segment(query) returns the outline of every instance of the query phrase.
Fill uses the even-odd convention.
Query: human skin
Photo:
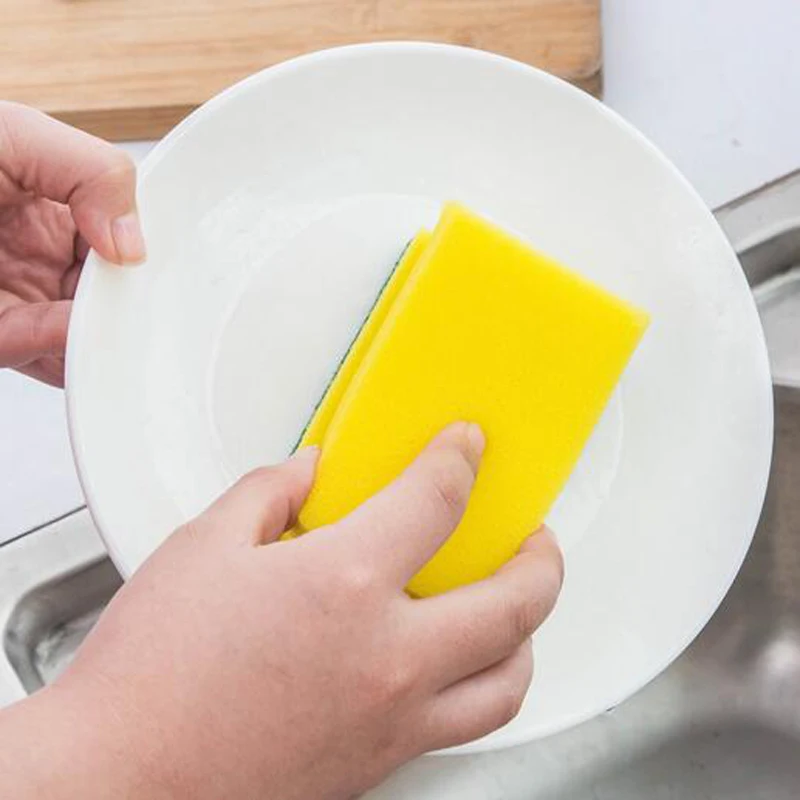
[[[464,743],[500,727],[516,716],[530,683],[533,665],[530,638],[554,606],[562,581],[562,560],[554,538],[544,529],[527,540],[517,556],[492,577],[436,597],[413,600],[402,588],[450,535],[464,512],[479,465],[484,440],[477,426],[460,423],[447,428],[395,482],[340,522],[291,541],[276,541],[293,522],[313,481],[316,451],[305,450],[281,467],[260,470],[245,477],[201,516],[177,530],[115,597],[64,676],[55,684],[0,715],[0,772],[3,794],[17,798],[150,798],[322,800],[357,797],[405,762],[426,751]]]
[[[70,309],[80,271],[90,246],[106,259],[119,264],[136,264],[145,258],[144,242],[136,213],[134,165],[125,154],[108,143],[60,123],[36,111],[17,104],[0,102],[0,367],[11,367],[56,387],[63,385],[64,353]]]
[[[458,422],[439,435],[399,479],[342,521],[295,540],[276,541],[293,522],[313,482],[317,451],[305,450],[282,466],[258,470],[243,478],[205,512],[176,531],[116,595],[65,674],[53,684],[0,713],[0,796],[46,800],[110,798],[245,798],[350,798],[358,795],[421,752],[465,742],[500,727],[517,713],[533,673],[530,637],[551,611],[561,586],[563,567],[559,550],[548,530],[535,533],[512,561],[487,580],[433,598],[411,599],[402,588],[452,533],[466,507],[485,444],[480,428]],[[19,106],[0,103],[0,364],[60,385],[70,301],[89,244],[110,262],[135,263],[144,258],[144,244],[136,215],[133,165],[109,145]]]

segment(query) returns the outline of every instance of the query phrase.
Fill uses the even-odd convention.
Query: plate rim
[[[721,585],[717,598],[698,619],[689,636],[679,642],[660,666],[628,686],[618,697],[548,725],[534,725],[519,731],[500,729],[488,736],[463,745],[438,751],[432,755],[461,755],[505,749],[538,740],[570,729],[597,716],[634,696],[663,672],[692,644],[719,608],[740,570],[749,550],[761,516],[768,486],[774,450],[774,409],[773,388],[765,338],[759,321],[757,307],[734,249],[723,233],[711,210],[685,176],[660,149],[633,125],[600,101],[564,80],[533,66],[496,53],[459,45],[403,40],[353,44],[329,48],[301,55],[259,71],[233,84],[194,110],[153,147],[137,168],[137,188],[191,128],[235,97],[254,86],[319,62],[382,53],[410,55],[430,52],[449,53],[457,57],[502,64],[506,68],[533,75],[539,80],[557,86],[560,91],[572,93],[608,119],[654,158],[680,182],[701,214],[719,231],[719,245],[727,250],[738,268],[738,278],[746,288],[751,308],[760,332],[756,370],[761,373],[764,429],[762,441],[758,445],[765,466],[753,495],[754,518],[747,523],[750,533],[742,538],[742,548],[732,563],[732,569]],[[92,485],[80,424],[81,391],[77,387],[74,376],[79,370],[86,320],[86,308],[95,276],[105,261],[92,250],[87,256],[74,300],[65,359],[65,382],[68,431],[79,481],[93,520],[112,559],[126,580],[131,576],[126,557],[112,536],[107,535],[108,525]]]

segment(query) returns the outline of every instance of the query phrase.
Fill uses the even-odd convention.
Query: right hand
[[[312,484],[317,452],[304,451],[282,466],[250,473],[198,518],[178,530],[117,594],[65,676],[50,689],[54,701],[74,709],[74,737],[84,728],[95,758],[113,742],[131,783],[114,796],[217,798],[348,798],[367,790],[404,762],[425,751],[466,742],[502,726],[517,714],[531,679],[533,663],[529,638],[552,610],[562,582],[562,561],[556,542],[545,529],[530,538],[512,561],[487,580],[430,599],[412,599],[402,591],[406,583],[446,540],[464,512],[484,446],[478,427],[457,423],[438,436],[401,477],[341,522],[285,543],[275,540],[291,525]],[[97,709],[103,720],[90,719],[85,709]]]

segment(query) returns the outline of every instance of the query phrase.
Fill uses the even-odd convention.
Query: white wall
[[[800,167],[800,0],[603,0],[605,53],[605,100],[658,144],[696,186],[712,208]]]

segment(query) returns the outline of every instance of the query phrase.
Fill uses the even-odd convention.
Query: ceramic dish
[[[432,224],[444,199],[455,198],[528,239],[537,247],[649,311],[654,321],[550,520],[567,550],[567,580],[558,610],[537,637],[537,678],[519,718],[504,729],[459,751],[505,747],[566,729],[623,701],[667,666],[691,641],[718,606],[743,560],[761,510],[772,444],[771,386],[764,342],[752,298],[736,258],[709,211],[679,173],[642,136],[596,100],[547,74],[492,54],[441,45],[394,43],[351,47],[309,55],[259,73],[216,97],[178,126],[150,155],[141,168],[139,200],[150,254],[144,267],[122,270],[89,256],[75,302],[68,351],[68,407],[75,454],[86,497],[115,562],[125,575],[132,573],[173,528],[202,509],[245,470],[286,457],[400,250],[421,224]]]

